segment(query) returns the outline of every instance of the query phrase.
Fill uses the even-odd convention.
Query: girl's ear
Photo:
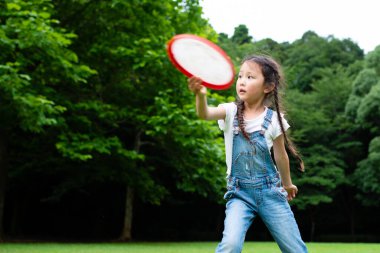
[[[272,83],[268,85],[267,84],[264,90],[264,93],[268,94],[269,93],[273,91],[275,87],[275,85],[276,84]]]

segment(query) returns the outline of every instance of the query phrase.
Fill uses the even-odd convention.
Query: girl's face
[[[236,84],[236,92],[240,99],[248,103],[253,103],[264,99],[266,94],[270,92],[273,88],[270,86],[265,85],[265,80],[260,66],[256,63],[252,61],[247,61],[242,64],[238,77]]]

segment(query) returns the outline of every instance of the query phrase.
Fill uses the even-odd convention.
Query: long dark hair
[[[299,170],[304,172],[304,166],[303,161],[296,147],[293,142],[290,138],[285,132],[281,115],[283,111],[283,107],[281,101],[281,94],[279,93],[279,89],[285,87],[285,83],[282,71],[280,66],[275,60],[268,56],[260,55],[253,55],[245,58],[242,62],[242,64],[247,61],[253,62],[259,65],[261,69],[262,73],[264,77],[264,85],[270,85],[274,84],[274,90],[266,95],[264,102],[267,107],[274,103],[275,109],[277,113],[280,126],[282,133],[284,137],[286,146],[291,153],[297,160],[299,164]],[[237,114],[239,127],[244,137],[249,141],[250,141],[248,134],[245,129],[244,116],[244,112],[245,108],[244,101],[237,98],[236,102],[237,108]]]

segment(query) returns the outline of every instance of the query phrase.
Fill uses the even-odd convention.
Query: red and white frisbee
[[[220,90],[229,88],[233,84],[235,74],[233,64],[227,54],[219,47],[217,45],[206,39],[201,37],[189,34],[181,34],[173,37],[167,44],[167,52],[171,61],[177,69],[178,69],[184,74],[189,77],[196,76],[203,80],[203,85],[211,89]]]

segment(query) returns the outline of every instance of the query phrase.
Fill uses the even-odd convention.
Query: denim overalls
[[[227,191],[224,197],[227,201],[226,208],[226,217],[224,223],[223,239],[216,249],[216,252],[241,252],[243,247],[245,236],[248,229],[257,215],[261,218],[278,244],[282,252],[289,253],[300,253],[307,252],[306,246],[302,239],[296,222],[287,200],[287,193],[281,185],[281,180],[278,172],[272,160],[266,141],[264,134],[271,122],[273,111],[268,108],[261,130],[249,134],[250,138],[250,143],[239,130],[237,116],[235,116],[233,124],[234,128],[231,175],[228,179],[227,186]]]

